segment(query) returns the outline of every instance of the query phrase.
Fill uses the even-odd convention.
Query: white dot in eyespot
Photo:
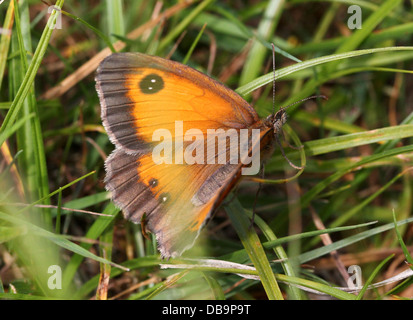
[[[156,82],[156,79],[151,79],[151,82],[154,83]]]
[[[162,193],[159,197],[160,200],[164,203],[165,203],[170,200],[170,195],[167,193]]]

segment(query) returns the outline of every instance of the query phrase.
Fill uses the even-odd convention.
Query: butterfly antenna
[[[313,99],[322,98],[326,100],[328,100],[328,98],[326,96],[322,95],[316,95],[312,96],[302,99],[291,104],[284,107],[281,107],[280,110],[284,110],[292,106],[303,102],[309,100]]]
[[[274,116],[275,112],[275,81],[276,77],[275,66],[275,47],[273,43],[272,42],[272,47],[273,65],[273,111],[272,113]]]
[[[291,160],[287,157],[283,148],[280,140],[278,134],[276,136],[275,134],[276,142],[278,145],[282,154],[282,155],[287,162],[288,162],[290,166],[298,170],[300,170],[304,168],[305,167],[297,166],[291,162]],[[298,148],[293,148],[296,149]]]

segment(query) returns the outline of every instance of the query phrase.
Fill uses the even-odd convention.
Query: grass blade
[[[283,297],[263,248],[258,236],[255,231],[250,225],[250,221],[244,213],[244,209],[240,206],[238,202],[232,201],[226,208],[226,210],[238,235],[246,250],[250,258],[257,270],[269,300],[283,300]]]
[[[255,40],[250,50],[246,61],[243,68],[240,80],[240,86],[250,82],[257,77],[260,72],[262,66],[265,65],[264,61],[266,54],[270,52],[267,48],[262,45],[260,41]],[[279,16],[283,7],[285,0],[269,0],[262,19],[259,25],[257,30],[257,34],[263,39],[268,40],[273,34],[277,24]]]
[[[19,161],[19,166],[25,179],[26,195],[32,201],[35,199],[42,198],[49,193],[48,182],[48,177],[43,144],[42,131],[40,125],[39,113],[37,109],[36,100],[34,93],[34,83],[32,83],[30,89],[19,113],[21,117],[31,114],[35,115],[30,120],[24,123],[23,127],[17,131],[18,148],[24,151]],[[22,83],[28,68],[27,51],[31,51],[30,23],[28,12],[28,6],[26,1],[21,1],[20,5],[14,0],[15,4],[15,29],[13,47],[17,46],[15,51],[19,52],[20,57],[19,61],[13,61],[18,58],[13,58],[12,68],[10,69],[16,96],[18,91],[18,86]],[[42,215],[46,227],[51,228],[51,219],[49,210],[45,209]],[[25,8],[22,13],[23,21],[20,17],[20,8]],[[46,199],[46,204],[50,204]]]
[[[381,262],[374,270],[367,280],[363,287],[358,294],[356,298],[357,300],[361,300],[363,297],[370,284],[371,284],[376,276],[383,267],[390,259],[394,257],[394,255],[391,255]]]
[[[374,235],[382,233],[393,228],[394,228],[394,223],[390,223],[365,231],[349,237],[345,239],[337,241],[329,245],[306,252],[301,254],[297,257],[294,257],[294,259],[298,259],[299,263],[305,263],[320,257],[333,251],[345,247]],[[396,222],[398,227],[399,226],[409,223],[413,222],[413,218],[410,218]]]
[[[39,68],[43,57],[46,51],[49,41],[54,29],[48,26],[54,26],[56,22],[57,16],[61,13],[54,9],[48,20],[47,25],[43,32],[31,62],[28,67],[27,71],[23,80],[4,120],[0,129],[0,135],[11,126],[15,120],[19,112],[23,105],[23,103],[26,98],[29,91],[32,87],[33,82],[36,76],[37,71]],[[63,6],[64,0],[57,0],[56,6],[61,8]]]
[[[383,52],[400,51],[413,51],[413,47],[388,47],[384,48],[381,48],[358,50],[344,53],[328,55],[326,56],[315,58],[305,61],[277,70],[276,71],[275,80],[280,79],[290,74],[313,67],[319,65],[334,61],[356,57],[364,55]],[[252,81],[240,87],[236,90],[241,96],[245,96],[257,89],[272,82],[274,78],[273,71],[263,76],[259,77]],[[292,103],[301,99],[302,93],[299,97],[298,94],[286,102],[283,103],[286,105],[288,105]]]
[[[7,58],[10,45],[12,30],[14,19],[14,1],[10,1],[6,14],[3,25],[3,30],[5,30],[1,33],[0,42],[0,90],[2,83],[4,77],[4,73],[7,61]]]

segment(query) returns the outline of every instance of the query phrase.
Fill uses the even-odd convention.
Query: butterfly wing
[[[126,218],[134,222],[139,223],[144,213],[146,214],[148,227],[156,236],[159,248],[163,257],[177,256],[191,247],[210,212],[214,209],[221,191],[234,180],[237,173],[236,165],[230,165],[223,171],[226,177],[220,178],[212,166],[154,165],[150,155],[137,156],[125,153],[122,149],[116,149],[106,161],[107,174],[106,181],[108,190],[112,192],[112,197],[116,205],[122,209]],[[199,190],[203,190],[202,201],[197,195]]]
[[[198,128],[206,132],[207,128],[237,129],[246,128],[259,121],[258,115],[252,107],[236,93],[220,83],[189,67],[179,63],[139,53],[118,53],[110,56],[102,62],[97,71],[97,89],[102,107],[101,116],[105,127],[113,144],[132,154],[149,151],[153,133],[157,129],[166,129],[173,133],[176,120],[184,120],[183,127],[184,132],[192,128]]]
[[[164,257],[176,256],[191,247],[207,217],[213,211],[240,176],[240,164],[211,162],[211,156],[204,153],[204,162],[191,164],[182,161],[177,155],[193,142],[184,139],[184,133],[188,130],[196,128],[195,136],[205,136],[209,129],[233,130],[236,134],[240,129],[250,128],[260,121],[254,109],[237,94],[218,82],[191,68],[175,62],[138,53],[118,53],[110,56],[103,61],[97,71],[97,89],[102,107],[101,114],[104,126],[116,148],[106,161],[106,184],[116,205],[122,209],[126,218],[139,223],[145,213],[149,230],[155,233],[161,253]],[[166,131],[172,134],[163,136],[163,143],[171,146],[170,161],[160,163],[152,156],[159,141],[154,141],[154,133],[160,130]],[[203,148],[206,144],[206,140],[199,140]],[[219,157],[218,151],[213,157]]]

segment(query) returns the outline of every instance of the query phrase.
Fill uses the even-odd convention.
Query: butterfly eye
[[[146,76],[140,81],[139,86],[141,90],[142,93],[147,94],[152,94],[156,93],[160,91],[164,88],[164,83],[163,78],[156,74],[150,74]]]
[[[279,121],[280,120],[284,117],[285,113],[285,111],[281,109],[281,110],[278,111],[275,115],[275,121]]]

